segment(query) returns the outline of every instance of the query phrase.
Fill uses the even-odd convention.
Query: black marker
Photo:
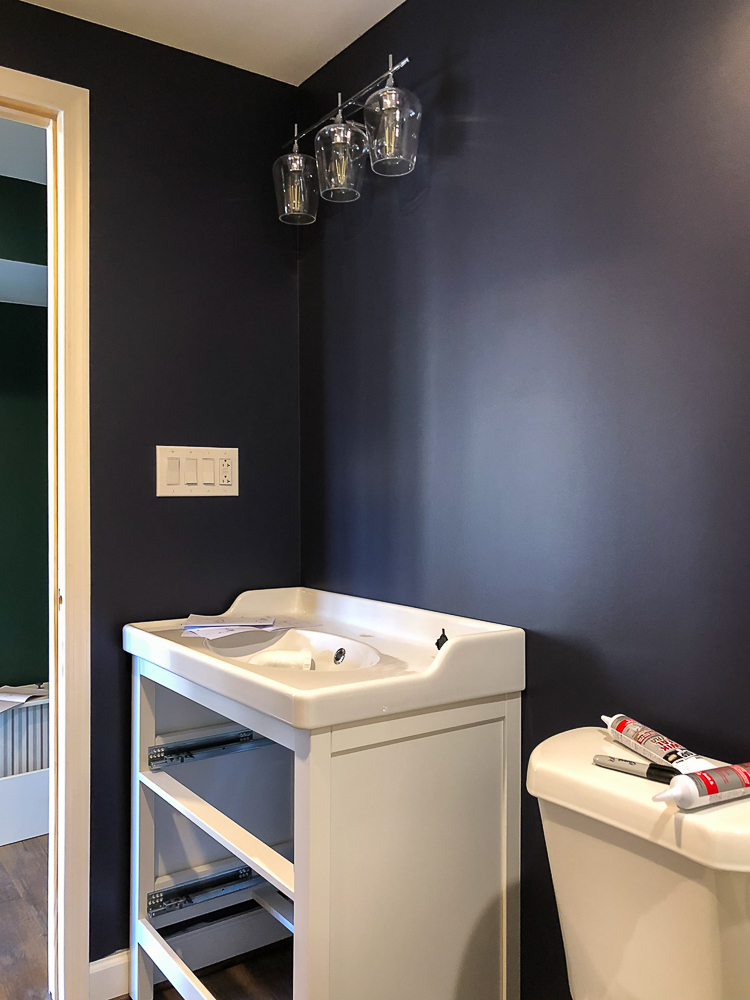
[[[592,762],[599,766],[621,772],[635,775],[647,779],[667,784],[680,773],[672,767],[641,761],[631,760],[602,755],[595,755]]]

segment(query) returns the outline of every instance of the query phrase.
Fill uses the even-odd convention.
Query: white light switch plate
[[[208,496],[237,496],[239,492],[239,457],[237,448],[200,448],[156,446],[156,495],[161,497]]]

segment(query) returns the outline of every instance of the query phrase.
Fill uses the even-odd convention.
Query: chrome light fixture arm
[[[294,143],[317,131],[321,126],[334,119],[340,114],[343,116],[345,110],[350,107],[358,110],[364,107],[364,99],[393,75],[409,63],[409,57],[403,58],[397,65],[392,65],[392,57],[389,57],[389,69],[350,97],[343,101],[339,98],[339,104],[303,131],[295,135],[294,139],[289,140],[282,148],[287,148]]]

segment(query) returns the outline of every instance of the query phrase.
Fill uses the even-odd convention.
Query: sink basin
[[[212,639],[183,632],[184,618],[127,625],[124,630],[125,649],[131,654],[224,697],[298,728],[308,730],[499,697],[522,691],[524,684],[524,631],[499,624],[299,587],[245,592],[236,599],[228,615],[275,618],[284,628],[278,631],[255,630]]]
[[[235,634],[212,640],[205,640],[207,647],[220,655],[234,657],[255,666],[282,669],[329,671],[348,671],[375,666],[381,660],[378,652],[370,645],[341,635],[320,631],[292,628],[280,634],[259,631]]]

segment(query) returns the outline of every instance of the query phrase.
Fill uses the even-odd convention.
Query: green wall
[[[0,301],[0,683],[13,685],[45,681],[48,677],[48,598],[47,407],[47,308],[18,304]],[[30,181],[0,176],[0,259],[37,264],[46,264],[46,186]]]
[[[46,264],[46,186],[26,180],[0,175],[0,259],[19,261],[37,264]]]
[[[47,423],[46,308],[0,302],[0,454],[2,458],[0,483],[0,684],[19,684],[44,681],[48,678],[47,577]]]

